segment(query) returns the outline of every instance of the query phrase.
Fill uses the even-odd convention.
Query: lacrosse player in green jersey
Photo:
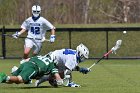
[[[13,83],[20,84],[20,83],[29,84],[32,78],[33,79],[37,79],[39,77],[43,76],[45,74],[50,74],[54,76],[56,84],[55,82],[56,87],[57,85],[61,85],[63,84],[63,80],[61,78],[58,73],[58,69],[55,68],[55,64],[50,57],[45,55],[46,56],[36,56],[29,59],[29,61],[24,63],[20,65],[18,69],[14,72],[13,71],[12,76],[9,76],[4,73],[0,73],[0,83],[11,83],[9,84]]]

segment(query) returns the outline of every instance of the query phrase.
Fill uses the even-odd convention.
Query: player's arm
[[[56,79],[57,85],[61,86],[62,84],[63,86],[63,79],[61,79],[60,75],[57,73],[55,73],[54,76]]]
[[[87,68],[77,66],[72,70],[75,71],[79,71],[80,73],[87,74],[90,70]]]
[[[22,30],[18,32],[18,31],[12,35],[14,39],[15,37],[17,39],[20,35],[26,31],[27,30],[23,29]]]
[[[57,84],[54,84],[60,86],[63,85],[63,78],[62,80],[58,72],[58,71],[57,67],[56,69],[53,63],[52,68],[54,69],[51,70],[51,74],[54,76],[55,80],[53,80],[57,82],[53,82]]]
[[[19,31],[20,35],[25,32],[26,32],[26,29],[21,29],[20,33]]]
[[[50,42],[53,43],[55,40],[55,28],[48,20],[44,19],[44,23],[46,28],[48,29],[46,30],[51,30]]]
[[[51,31],[51,35],[55,35],[55,28],[52,28]]]
[[[55,28],[54,26],[51,30],[50,42],[54,42],[55,40]]]
[[[72,58],[70,58],[70,60],[69,58],[65,64],[66,67],[70,69],[68,70],[74,71],[78,71],[84,74],[87,74],[89,71],[89,69],[87,68],[77,66],[77,64],[73,64],[77,62],[74,62]]]
[[[12,35],[14,39],[15,37],[16,39],[29,28],[29,23],[28,19],[24,21],[21,26],[21,29],[18,33],[18,31],[14,34]]]

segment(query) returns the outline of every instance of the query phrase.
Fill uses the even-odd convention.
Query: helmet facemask
[[[81,44],[78,46],[77,45],[77,49],[76,49],[78,54],[78,58],[79,62],[82,62],[86,59],[88,59],[89,51],[87,47],[85,45]]]
[[[84,61],[86,58],[85,59],[84,55],[80,55],[80,51],[78,54],[79,56],[79,60],[78,58],[79,62],[79,63]]]
[[[37,5],[34,5],[32,8],[32,13],[33,17],[37,18],[38,17],[40,16],[41,11],[41,7]]]

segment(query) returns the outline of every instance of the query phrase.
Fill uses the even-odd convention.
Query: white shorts
[[[28,47],[33,49],[34,53],[38,54],[40,51],[42,46],[42,42],[41,42],[38,40],[36,40],[27,38],[26,37],[25,42],[24,48]]]

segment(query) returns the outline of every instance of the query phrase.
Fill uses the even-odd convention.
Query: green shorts
[[[19,68],[11,75],[16,76],[21,76],[24,81],[24,82],[28,82],[32,79],[35,79],[37,75],[38,71],[38,69],[35,64],[34,64],[30,62],[26,62],[22,64],[21,64]]]

